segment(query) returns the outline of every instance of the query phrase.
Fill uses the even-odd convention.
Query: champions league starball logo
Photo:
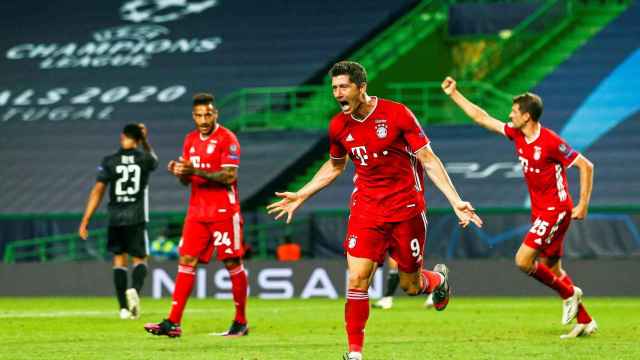
[[[193,14],[198,14],[218,4],[218,0],[203,0],[199,1],[179,0],[129,0],[123,4],[120,9],[120,13],[123,20],[130,21],[136,23],[144,22],[163,23],[178,20],[186,16]]]

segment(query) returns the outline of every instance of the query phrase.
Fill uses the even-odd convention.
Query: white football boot
[[[596,332],[598,328],[596,321],[592,320],[589,324],[576,324],[569,333],[560,336],[561,339],[571,339],[576,338],[582,336],[589,336]]]
[[[128,308],[130,315],[131,319],[138,319],[140,315],[140,300],[137,292],[135,288],[131,288],[125,291],[126,296]]]
[[[380,298],[376,303],[372,304],[374,308],[378,308],[386,310],[391,309],[393,305],[393,297],[389,296],[388,296]]]
[[[362,353],[358,352],[349,352],[343,356],[343,360],[363,360]]]
[[[427,297],[426,302],[425,300],[424,307],[427,309],[432,309],[434,306],[433,297],[433,293],[430,293]]]
[[[575,317],[578,311],[578,306],[582,301],[582,297],[583,293],[581,289],[574,286],[574,294],[570,297],[563,300],[562,324],[565,325],[569,324]]]
[[[124,308],[122,308],[119,313],[120,319],[125,320],[131,319],[131,313],[128,309]]]

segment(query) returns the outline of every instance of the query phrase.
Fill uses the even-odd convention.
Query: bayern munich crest
[[[538,146],[534,146],[534,152],[533,156],[535,160],[539,160],[541,156],[541,147]]]
[[[388,133],[387,125],[383,123],[381,124],[377,124],[376,127],[376,134],[378,138],[382,139],[387,137]]]

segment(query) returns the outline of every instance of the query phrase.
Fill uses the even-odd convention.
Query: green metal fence
[[[404,104],[410,108],[424,125],[435,124],[468,123],[470,121],[463,111],[458,108],[441,89],[441,84],[437,82],[421,82],[417,83],[395,83],[387,85],[392,91],[392,98]],[[512,103],[512,95],[504,92],[487,83],[473,81],[469,82],[458,82],[458,88],[472,101],[487,109],[493,115],[506,118]]]

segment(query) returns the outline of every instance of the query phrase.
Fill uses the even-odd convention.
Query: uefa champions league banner
[[[39,15],[28,2],[8,2],[1,5],[3,21],[0,27],[3,34],[0,44],[0,67],[3,77],[0,87],[0,123],[16,122],[120,119],[124,116],[141,121],[171,119],[183,114],[192,93],[211,89],[216,84],[206,70],[219,63],[220,46],[225,42],[213,20],[219,14],[219,0],[131,0],[96,2],[52,0],[47,2],[47,11]]]

